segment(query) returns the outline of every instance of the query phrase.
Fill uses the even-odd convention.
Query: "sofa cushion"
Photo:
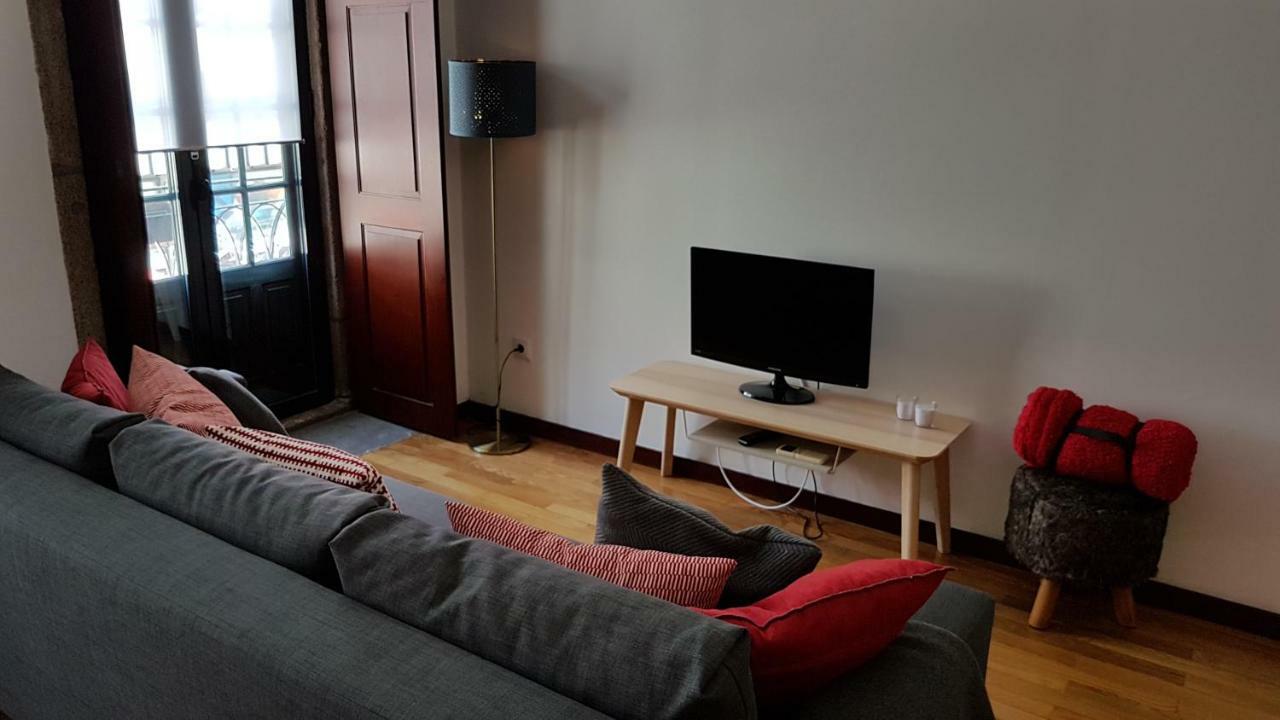
[[[800,699],[868,661],[895,640],[910,617],[916,613],[938,587],[949,568],[918,560],[885,559],[859,561],[811,573],[779,592],[749,607],[698,611],[748,630],[751,637],[751,668],[758,699],[769,704]]]
[[[90,338],[74,356],[60,388],[63,392],[93,403],[125,412],[129,410],[129,399],[127,389],[106,354],[96,341]]]
[[[726,582],[738,563],[730,559],[687,556],[650,550],[639,550],[616,545],[582,544],[491,511],[458,503],[447,503],[447,510],[454,530],[466,536],[486,540],[626,588],[688,607],[705,608],[716,607]]]
[[[719,607],[734,607],[748,605],[780,590],[815,568],[822,555],[821,549],[813,543],[772,526],[761,525],[734,532],[705,510],[659,494],[611,464],[605,464],[602,473],[602,494],[597,513],[596,542],[689,555],[731,558],[738,561],[738,568],[729,579]]]
[[[336,572],[327,544],[346,526],[364,514],[387,507],[386,498],[350,489],[282,468],[159,421],[149,421],[120,433],[109,447],[121,493],[254,554],[270,560],[331,587],[337,587]]]
[[[538,684],[186,524],[0,441],[0,712],[22,719],[99,720],[114,718],[277,720],[506,720],[607,720],[606,716]]]
[[[228,407],[211,392],[177,365],[165,358],[134,346],[129,382],[130,407],[152,419],[158,419],[199,434],[209,425],[233,426],[241,424]]]
[[[392,510],[398,510],[396,502],[389,492],[379,471],[363,459],[329,446],[258,429],[235,426],[207,426],[204,435],[211,440],[288,469],[323,480],[361,491],[386,497]]]
[[[39,385],[0,366],[0,439],[46,461],[110,487],[115,485],[108,448],[109,443],[122,430],[143,421],[142,415],[125,413],[89,402]]]
[[[617,718],[754,718],[756,714],[748,667],[748,639],[744,631],[657,599],[630,591],[487,542],[477,541],[397,512],[379,511],[351,523],[331,544],[345,594],[389,615],[490,660],[599,711]]]
[[[275,414],[255,395],[249,389],[243,377],[231,371],[204,367],[187,368],[187,373],[216,396],[228,407],[242,425],[246,427],[287,435],[287,431]]]

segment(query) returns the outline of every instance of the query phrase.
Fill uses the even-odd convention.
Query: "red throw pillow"
[[[466,536],[487,540],[503,546],[621,586],[684,606],[699,608],[715,607],[729,578],[738,565],[736,560],[726,558],[687,556],[652,550],[640,550],[617,545],[579,544],[550,532],[538,529],[497,513],[457,503],[447,503],[446,508],[455,531]]]
[[[63,392],[96,404],[127,412],[130,406],[128,392],[123,382],[98,343],[90,337],[73,358],[61,386]]]
[[[134,346],[128,391],[132,410],[203,435],[207,426],[239,426],[240,423],[230,409],[216,396],[179,366],[164,358]]]
[[[204,433],[208,438],[285,468],[354,489],[386,497],[390,502],[391,510],[399,510],[377,469],[359,457],[329,446],[267,431],[239,426],[208,426]]]
[[[870,660],[898,637],[909,618],[928,600],[951,568],[915,560],[888,559],[859,561],[811,573],[750,607],[696,611],[747,629],[751,640],[751,669],[757,696],[762,703],[769,704],[807,695]]]

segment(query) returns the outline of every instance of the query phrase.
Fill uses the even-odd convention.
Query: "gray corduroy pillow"
[[[780,590],[815,568],[822,555],[821,549],[813,543],[773,526],[761,525],[734,532],[705,510],[658,494],[612,464],[604,464],[602,474],[602,496],[598,506],[595,542],[688,555],[734,558],[739,564],[726,586],[720,602],[722,608],[749,605]]]

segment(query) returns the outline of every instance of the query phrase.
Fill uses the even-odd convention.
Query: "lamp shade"
[[[293,4],[291,0],[120,0],[119,4],[137,148],[140,152],[301,141],[301,127],[294,34]]]
[[[535,76],[535,63],[531,61],[484,60],[449,60],[450,134],[458,137],[483,138],[519,137],[533,135],[536,129]]]

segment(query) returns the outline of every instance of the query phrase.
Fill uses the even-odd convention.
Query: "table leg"
[[[661,463],[661,477],[671,477],[673,473],[676,420],[677,408],[668,406],[666,412],[666,419],[664,441]]]
[[[623,426],[619,446],[617,461],[617,466],[624,471],[631,471],[644,404],[644,400],[633,398],[628,398],[624,416]]]
[[[901,557],[905,559],[916,559],[918,555],[919,498],[921,471],[921,466],[913,462],[904,460],[901,467],[902,488],[901,511]]]
[[[937,511],[936,526],[936,543],[938,551],[945,554],[951,552],[950,474],[949,450],[944,450],[933,460],[936,490],[936,507]]]

